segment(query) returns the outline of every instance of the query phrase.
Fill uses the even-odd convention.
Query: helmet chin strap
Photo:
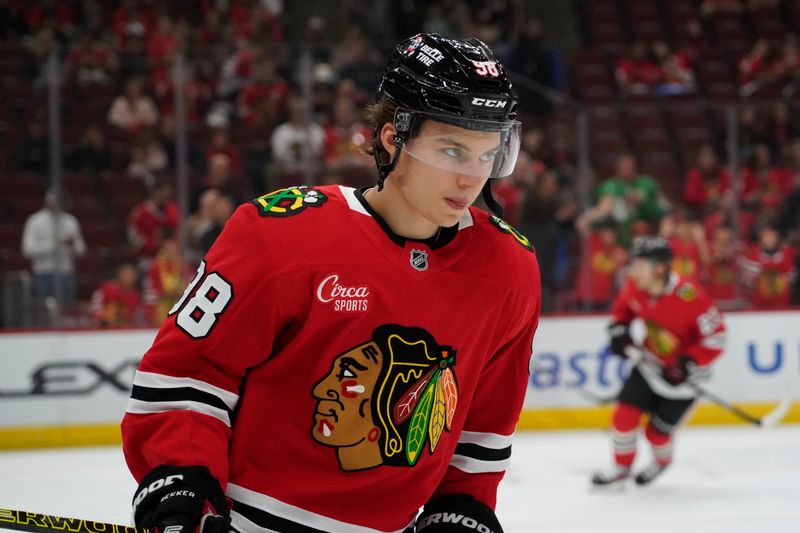
[[[378,167],[378,179],[377,190],[381,191],[385,181],[390,173],[395,169],[403,144],[401,137],[395,135],[393,138],[393,142],[395,149],[388,163],[382,163],[380,160],[380,154],[376,151],[374,156]]]
[[[496,215],[497,217],[502,218],[504,214],[504,211],[502,207],[492,195],[491,186],[491,179],[487,180],[482,189],[482,196],[486,204],[490,211]]]

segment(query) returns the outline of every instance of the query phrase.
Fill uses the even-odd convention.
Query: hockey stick
[[[759,418],[726,401],[693,381],[687,380],[687,384],[700,396],[749,423],[764,428],[774,427],[781,421],[786,414],[791,404],[791,396],[784,397],[774,409],[765,415]],[[664,364],[644,349],[634,346],[630,346],[625,349],[626,354],[632,361],[635,367],[642,364],[655,368],[663,368]]]
[[[68,518],[38,513],[0,508],[0,530],[4,529],[36,533],[52,533],[59,532],[82,533],[156,533],[156,530],[140,529],[135,527],[76,518]]]

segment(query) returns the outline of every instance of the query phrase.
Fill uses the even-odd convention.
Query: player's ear
[[[389,154],[393,154],[396,148],[393,141],[396,131],[392,123],[386,121],[380,129],[379,136],[382,146]]]

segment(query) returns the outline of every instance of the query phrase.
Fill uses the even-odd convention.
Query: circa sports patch
[[[492,224],[503,233],[511,235],[517,242],[528,250],[533,252],[533,246],[527,237],[498,217],[496,216],[492,215],[488,218]]]
[[[319,190],[305,186],[296,186],[277,190],[254,199],[252,202],[258,209],[259,215],[263,217],[275,217],[279,218],[292,216],[300,214],[308,207],[319,207],[327,201],[327,196]]]

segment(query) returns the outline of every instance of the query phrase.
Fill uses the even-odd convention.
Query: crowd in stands
[[[725,309],[773,308],[800,303],[795,247],[800,245],[800,124],[797,119],[798,45],[790,22],[777,37],[754,32],[727,65],[740,90],[730,95],[739,106],[737,169],[731,173],[725,125],[674,153],[678,176],[667,176],[654,167],[636,130],[616,133],[636,102],[672,98],[704,103],[703,113],[711,117],[716,96],[704,66],[721,52],[715,17],[744,17],[759,10],[786,10],[781,1],[649,1],[662,12],[690,6],[674,33],[635,34],[631,42],[604,51],[613,92],[569,85],[568,67],[540,21],[525,17],[520,3],[512,0],[441,0],[428,2],[348,1],[345,28],[336,33],[322,16],[302,16],[303,24],[289,24],[295,5],[277,0],[188,1],[123,0],[118,6],[95,0],[45,0],[32,4],[14,0],[0,3],[0,85],[14,77],[25,89],[0,107],[0,123],[18,129],[0,162],[9,172],[0,182],[11,183],[28,198],[3,204],[1,226],[24,223],[24,230],[0,245],[0,270],[31,269],[39,296],[59,294],[63,303],[90,302],[78,310],[99,326],[156,325],[181,293],[196,263],[213,243],[237,205],[269,190],[300,183],[369,185],[375,181],[374,163],[362,150],[372,135],[361,120],[391,43],[420,30],[483,38],[498,52],[507,67],[543,89],[541,98],[525,94],[520,107],[525,134],[515,174],[494,186],[508,221],[534,242],[542,269],[544,311],[604,311],[624,279],[628,246],[635,235],[658,232],[669,239],[675,251],[674,270],[706,286]],[[51,165],[46,106],[49,56],[55,49],[61,59],[64,194],[59,205],[70,229],[57,244],[35,234],[53,218],[53,191],[42,205]],[[595,190],[580,190],[576,157],[575,110],[548,90],[571,92],[573,98],[590,100],[602,114],[611,109],[617,141],[607,145],[604,131],[590,129]],[[186,225],[187,255],[181,257],[176,174],[179,165],[174,70],[177,55],[185,59],[184,118],[189,131],[186,147],[190,187]],[[593,61],[601,48],[590,24],[582,53]],[[616,9],[627,3],[588,1],[576,4],[601,15],[604,3]],[[379,17],[393,22],[388,32],[371,22]],[[40,260],[45,249],[51,258],[57,248],[61,263]],[[26,58],[6,70],[6,59],[14,55]],[[596,64],[589,64],[585,72],[603,77]]]

